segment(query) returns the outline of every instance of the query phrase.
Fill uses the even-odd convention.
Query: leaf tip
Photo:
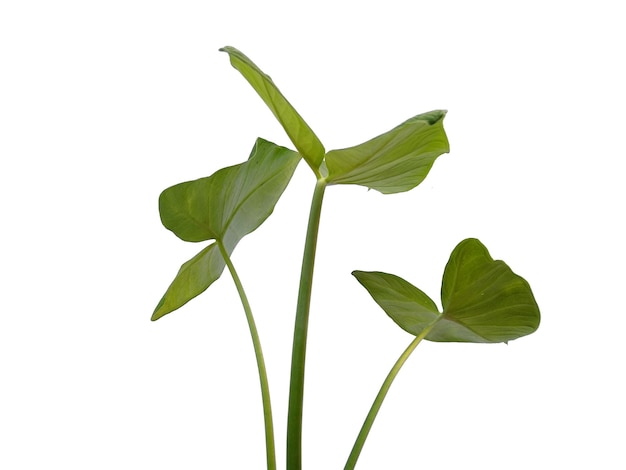
[[[150,319],[152,322],[156,321],[178,309],[181,306],[172,306],[171,299],[169,296],[168,298],[169,288],[159,301],[153,312],[153,313]]]
[[[151,317],[151,321],[155,321],[159,319],[165,314],[161,312],[161,309],[164,304],[165,300],[165,295],[159,302],[156,307]]]
[[[435,111],[431,111],[430,113],[426,113],[426,114],[422,116],[425,118],[429,125],[433,125],[442,120],[446,116],[447,112],[447,110],[437,110]]]

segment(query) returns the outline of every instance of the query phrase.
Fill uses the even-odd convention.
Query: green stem
[[[245,312],[254,348],[257,364],[261,387],[265,428],[267,468],[269,470],[276,470],[275,441],[268,379],[259,336],[249,303],[242,284],[231,260],[226,250],[221,242],[217,241],[221,253],[230,272],[237,289],[239,295]]]
[[[410,344],[401,355],[392,368],[387,376],[380,389],[363,424],[346,464],[343,470],[353,470],[356,464],[362,449],[376,417],[385,398],[393,382],[399,371],[414,350],[418,345],[427,335],[438,320],[437,319],[423,330]]]
[[[312,287],[314,264],[321,210],[326,183],[325,179],[319,178],[316,184],[311,205],[307,230],[301,273],[295,323],[292,356],[287,431],[287,470],[301,470],[302,460],[302,425],[304,378],[308,322]]]

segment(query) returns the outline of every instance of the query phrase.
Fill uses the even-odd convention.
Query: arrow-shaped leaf
[[[229,256],[239,241],[260,226],[270,215],[291,178],[300,159],[296,152],[258,138],[249,160],[244,163],[219,170],[211,176],[173,186],[163,191],[159,199],[159,209],[163,225],[182,239],[194,242],[212,239],[216,241],[182,266],[178,274],[159,303],[152,317],[153,321],[178,308],[205,290],[220,277],[225,265],[225,261],[220,251],[220,244]]]
[[[271,78],[267,75],[242,52],[231,46],[226,46],[219,50],[229,54],[231,65],[239,71],[255,90],[270,109],[282,126],[298,151],[313,170],[317,173],[325,153],[322,143],[305,121],[275,85]]]
[[[393,129],[362,144],[345,149],[329,151],[325,157],[328,173],[327,180],[329,184],[354,184],[366,186],[386,194],[407,191],[421,183],[427,175],[437,157],[449,151],[449,143],[443,127],[444,111],[434,111],[411,118]]]
[[[470,342],[489,343],[506,342],[534,332],[539,326],[540,312],[529,285],[523,278],[513,272],[503,261],[493,260],[482,243],[475,239],[465,239],[455,248],[445,269],[442,285],[442,298],[443,312],[439,312],[433,301],[420,290],[401,278],[387,273],[355,271],[354,275],[386,313],[404,330],[417,336],[426,328],[431,329],[424,339],[442,342]]]

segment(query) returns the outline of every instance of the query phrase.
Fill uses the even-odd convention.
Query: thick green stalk
[[[218,246],[232,277],[235,284],[245,312],[254,348],[261,387],[265,428],[267,468],[269,470],[276,470],[275,442],[273,424],[269,386],[266,369],[259,336],[249,303],[242,284],[230,258],[222,243],[218,241]]]
[[[401,355],[390,371],[382,385],[363,424],[346,464],[343,470],[354,470],[356,464],[368,435],[380,408],[393,382],[399,371],[413,351],[426,336],[439,319],[437,319],[423,330],[410,344]]]
[[[295,323],[292,356],[287,432],[287,470],[301,470],[302,460],[302,423],[304,380],[307,334],[315,256],[323,197],[326,185],[326,181],[320,177],[316,184],[311,205],[307,230],[301,273]]]

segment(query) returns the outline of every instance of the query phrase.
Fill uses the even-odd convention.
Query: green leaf
[[[401,278],[387,273],[355,271],[354,275],[386,313],[404,330],[417,336],[426,328],[431,328],[424,339],[441,342],[465,342],[488,343],[506,342],[530,334],[538,328],[540,320],[540,312],[528,283],[521,277],[513,272],[503,261],[493,260],[482,243],[475,239],[466,239],[454,248],[445,270],[442,285],[442,297],[443,313],[439,312],[433,301],[420,290]]]
[[[312,169],[317,173],[325,153],[324,147],[319,139],[308,125],[275,85],[271,78],[267,75],[245,55],[234,47],[227,46],[219,50],[228,53],[233,67],[239,71],[261,97],[285,130],[295,147]]]
[[[502,260],[493,260],[485,246],[478,239],[466,239],[456,246],[445,268],[441,291],[443,311],[442,320],[435,326],[426,339],[435,341],[506,342],[532,333],[538,328],[540,321],[540,312],[528,282],[523,278],[515,273]]]
[[[420,334],[424,329],[440,316],[437,306],[426,294],[419,289],[398,276],[381,272],[374,272],[354,271],[353,274],[361,284],[365,287],[376,302],[398,325],[406,331],[416,336]]]
[[[449,143],[443,127],[444,111],[432,111],[412,118],[389,131],[357,146],[328,152],[325,159],[328,171],[328,184],[356,184],[375,189],[385,194],[407,191],[415,187],[424,180],[437,157],[449,151]]]
[[[215,242],[204,249],[191,259],[182,265],[177,275],[158,304],[152,316],[153,321],[179,308],[189,301],[203,292],[215,281],[220,277],[225,266],[225,262]]]
[[[159,209],[163,225],[183,240],[195,242],[213,239],[227,240],[234,237],[238,240],[258,227],[272,213],[274,206],[287,185],[299,161],[299,155],[291,150],[258,138],[247,162],[219,170],[211,176],[188,182],[178,184],[163,191],[159,199]]]
[[[296,152],[258,138],[248,162],[222,169],[208,177],[176,185],[164,190],[159,199],[159,209],[163,225],[183,240],[195,242],[214,239],[218,244],[212,244],[182,266],[178,274],[154,312],[151,319],[155,320],[176,309],[208,288],[222,273],[225,262],[218,248],[220,243],[229,255],[243,237],[258,228],[270,215],[291,178],[300,159]]]

